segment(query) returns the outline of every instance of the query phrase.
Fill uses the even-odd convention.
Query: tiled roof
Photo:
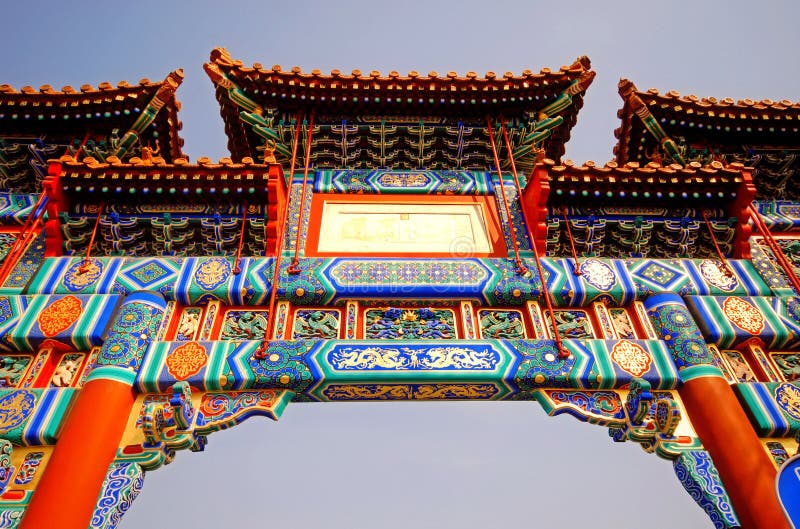
[[[169,159],[175,159],[183,156],[182,149],[183,141],[178,134],[183,125],[178,118],[180,104],[172,94],[182,81],[184,73],[179,69],[169,74],[164,80],[158,81],[143,79],[134,85],[122,80],[115,86],[108,82],[101,83],[96,87],[87,84],[77,88],[65,86],[58,90],[47,84],[37,89],[30,86],[24,86],[18,90],[7,84],[0,85],[0,137],[47,137],[50,143],[69,143],[74,139],[82,139],[85,129],[90,128],[95,134],[108,135],[115,128],[122,136],[136,120],[139,114],[159,91],[170,94],[170,98],[147,130],[143,142],[159,147],[161,153]]]
[[[386,89],[393,85],[397,87],[415,85],[424,90],[429,88],[421,84],[434,82],[471,90],[473,86],[499,86],[527,82],[535,85],[559,82],[565,80],[574,80],[591,67],[588,57],[583,56],[568,66],[562,66],[556,71],[544,67],[537,74],[530,70],[524,70],[519,76],[509,71],[500,75],[493,72],[488,72],[481,76],[471,71],[462,76],[452,71],[442,75],[433,71],[424,76],[414,70],[403,76],[394,70],[383,76],[379,71],[373,70],[367,73],[357,69],[348,74],[335,69],[326,75],[317,69],[307,72],[296,66],[285,71],[279,64],[266,68],[259,63],[255,63],[249,68],[242,61],[233,59],[225,48],[215,48],[211,54],[211,62],[227,72],[260,78],[263,82],[280,84],[282,82],[288,84],[294,81],[298,83],[317,83],[321,87],[323,82],[332,88],[346,90],[354,87],[350,83],[357,83],[359,89],[372,90]],[[329,84],[333,82],[342,82],[348,84],[336,86]],[[526,86],[516,88],[530,88]]]
[[[708,177],[741,175],[742,170],[748,169],[742,164],[737,163],[726,165],[719,162],[714,162],[705,166],[697,162],[693,162],[684,167],[678,164],[661,164],[653,162],[642,164],[635,162],[627,162],[622,164],[614,161],[610,161],[601,166],[590,160],[578,165],[568,159],[559,164],[549,159],[545,159],[540,164],[547,167],[550,173],[559,174],[563,173],[575,176],[589,176],[593,179],[628,178],[649,178],[656,177],[685,178],[702,180]]]
[[[96,87],[89,84],[82,85],[77,89],[68,85],[56,90],[49,84],[43,85],[38,89],[31,86],[24,86],[17,90],[9,84],[0,84],[0,103],[6,103],[16,97],[18,104],[23,101],[35,102],[50,99],[61,101],[66,101],[60,96],[69,96],[77,100],[81,100],[88,96],[95,96],[100,95],[107,100],[126,95],[147,93],[163,85],[164,81],[158,81],[154,82],[147,78],[143,78],[136,84],[131,84],[126,80],[121,81],[115,86],[108,82],[102,82]]]
[[[614,131],[618,142],[614,149],[617,162],[636,161],[647,163],[657,143],[647,132],[636,111],[649,111],[671,139],[677,142],[684,137],[688,143],[701,143],[723,152],[730,146],[739,147],[744,144],[755,147],[796,146],[800,143],[798,133],[800,126],[800,103],[787,100],[776,101],[769,99],[758,100],[744,99],[736,101],[731,98],[718,99],[713,97],[703,98],[693,95],[682,95],[674,90],[663,94],[653,88],[640,92],[633,83],[623,78],[619,84],[619,91],[625,105],[617,113],[622,125]]]
[[[547,169],[549,175],[550,201],[573,205],[577,201],[595,202],[599,199],[606,201],[644,205],[650,197],[661,205],[662,201],[677,201],[688,207],[686,202],[707,203],[710,207],[713,202],[727,202],[735,198],[747,180],[743,173],[747,168],[737,163],[725,165],[717,161],[705,166],[694,161],[685,167],[677,164],[663,165],[652,162],[642,165],[636,162],[622,164],[612,161],[600,166],[590,160],[578,166],[569,159],[560,164],[550,160],[544,160],[539,166]]]
[[[545,107],[577,81],[579,86],[572,98],[572,102],[561,114],[565,122],[553,132],[546,145],[547,155],[555,160],[561,157],[583,102],[583,95],[595,76],[588,57],[581,57],[571,64],[555,70],[543,69],[536,73],[527,69],[520,74],[488,72],[482,76],[472,71],[460,76],[456,72],[422,74],[412,71],[405,75],[392,71],[385,75],[377,71],[364,72],[355,70],[348,74],[335,69],[326,75],[316,69],[306,73],[297,67],[286,70],[277,65],[268,69],[257,63],[249,67],[231,57],[223,47],[212,50],[210,62],[205,65],[206,72],[215,84],[232,156],[237,159],[247,156],[258,157],[255,146],[264,142],[240,122],[241,108],[232,102],[228,93],[230,81],[248,98],[259,106],[257,113],[269,108],[284,123],[294,117],[298,111],[316,110],[316,124],[329,123],[341,126],[343,118],[349,123],[372,124],[378,116],[401,118],[412,124],[436,125],[485,127],[487,114],[496,119],[503,115],[507,120],[520,119]]]
[[[66,193],[92,194],[96,197],[107,196],[111,197],[136,192],[182,196],[210,195],[219,194],[232,199],[256,195],[261,196],[267,193],[267,184],[270,165],[255,164],[252,159],[246,158],[240,163],[235,163],[229,158],[223,158],[216,162],[204,157],[198,159],[196,164],[190,164],[186,158],[180,158],[169,164],[162,157],[154,157],[147,161],[135,156],[124,163],[111,155],[104,164],[90,157],[78,162],[68,155],[56,160],[62,164],[61,183]]]

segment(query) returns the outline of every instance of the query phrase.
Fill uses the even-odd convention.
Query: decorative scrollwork
[[[655,412],[655,422],[658,429],[664,436],[672,437],[681,419],[680,407],[676,401],[672,399],[661,399],[656,403]]]
[[[9,484],[14,473],[14,469],[11,458],[12,450],[12,443],[9,441],[4,439],[0,439],[0,493],[4,492]]]
[[[655,452],[662,457],[669,459],[675,459],[681,453],[687,450],[694,449],[699,445],[688,437],[675,437],[675,433],[681,419],[681,411],[679,403],[674,399],[672,393],[664,391],[651,391],[651,385],[646,381],[635,377],[630,386],[630,390],[625,404],[626,424],[619,426],[614,426],[609,429],[609,433],[615,442],[623,442],[629,440],[639,443],[646,452]]]
[[[649,410],[652,403],[653,397],[650,383],[642,379],[634,378],[630,385],[630,391],[627,398],[626,405],[626,409],[630,418],[631,425],[641,425]]]
[[[161,441],[166,422],[164,414],[164,405],[156,402],[147,403],[142,422],[142,428],[145,438],[146,445],[155,445]]]
[[[170,405],[173,411],[173,420],[178,431],[185,432],[189,430],[195,414],[195,410],[191,398],[191,390],[189,384],[183,380],[174,384],[172,388],[173,394],[170,400]]]

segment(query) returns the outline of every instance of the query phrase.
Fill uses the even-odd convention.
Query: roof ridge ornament
[[[142,133],[155,119],[159,112],[168,102],[174,98],[177,89],[184,79],[184,74],[181,68],[169,73],[160,87],[147,105],[142,111],[139,117],[121,139],[113,155],[121,158],[134,144],[139,138]]]
[[[681,154],[677,144],[670,138],[652,114],[647,106],[637,94],[636,86],[628,79],[623,78],[619,80],[618,91],[620,95],[633,112],[642,122],[647,130],[660,144],[665,153],[674,161],[682,166],[686,166],[686,163]]]

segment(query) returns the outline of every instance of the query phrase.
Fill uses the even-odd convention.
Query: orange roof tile
[[[71,138],[82,138],[89,122],[93,130],[106,135],[116,127],[120,135],[125,133],[137,118],[130,112],[135,108],[143,109],[157,92],[167,90],[174,91],[183,79],[183,71],[178,69],[159,82],[144,78],[134,85],[122,80],[115,86],[108,82],[102,82],[96,87],[86,84],[77,89],[71,86],[65,86],[58,90],[47,84],[37,89],[30,86],[24,86],[18,90],[7,84],[0,85],[0,136],[4,136],[4,129],[8,129],[8,134],[59,137],[67,141]],[[171,159],[182,157],[183,139],[178,135],[183,125],[178,118],[180,103],[173,95],[156,117],[153,130],[158,132],[158,143],[161,151]],[[28,119],[32,125],[26,127]],[[82,123],[76,126],[73,122]]]
[[[683,95],[673,90],[662,94],[653,88],[641,92],[628,79],[620,79],[619,92],[625,103],[617,113],[622,123],[614,132],[618,142],[614,149],[617,161],[623,162],[628,160],[647,161],[647,154],[654,149],[657,142],[646,130],[640,118],[636,116],[636,109],[645,108],[652,114],[668,136],[677,142],[680,137],[685,137],[690,144],[696,141],[718,149],[727,145],[773,146],[778,145],[797,144],[797,134],[800,123],[800,103],[787,100],[776,101],[769,99],[759,100],[705,97],[701,98],[693,94]]]
[[[543,108],[576,81],[580,81],[580,89],[573,97],[573,103],[562,114],[564,122],[547,142],[547,155],[559,159],[583,102],[582,97],[595,75],[588,57],[580,57],[570,65],[554,70],[545,68],[536,73],[525,69],[521,74],[486,72],[482,77],[473,71],[462,75],[455,72],[421,74],[413,70],[405,75],[392,71],[385,75],[375,70],[368,72],[356,70],[346,74],[336,69],[325,75],[318,68],[305,73],[300,67],[285,69],[278,65],[266,67],[259,63],[246,67],[242,61],[233,59],[225,48],[216,48],[211,53],[210,62],[205,64],[205,70],[215,84],[229,141],[228,145],[233,157],[257,156],[254,145],[264,143],[245,129],[240,122],[240,108],[232,103],[226,94],[230,80],[260,107],[278,109],[278,113],[292,116],[299,111],[317,110],[318,119],[323,113],[333,121],[347,116],[349,122],[359,116],[399,115],[410,116],[447,116],[452,122],[471,117],[477,126],[485,126],[485,115],[512,117]]]

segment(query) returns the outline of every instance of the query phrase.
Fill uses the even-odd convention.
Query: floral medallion
[[[89,259],[88,261],[81,259],[70,266],[65,273],[63,281],[64,286],[71,292],[79,292],[95,282],[101,275],[103,271],[103,262],[98,259]]]
[[[212,258],[206,260],[200,265],[195,273],[195,282],[204,290],[211,291],[217,288],[227,280],[231,273],[231,265],[226,258]]]
[[[736,277],[733,273],[728,273],[725,267],[719,262],[714,260],[706,259],[699,264],[699,269],[702,276],[709,284],[724,291],[729,292],[733,291],[738,286],[738,281]]]
[[[623,340],[614,345],[611,352],[611,358],[622,370],[636,377],[640,377],[649,370],[652,362],[652,357],[643,347],[631,341]]]
[[[204,347],[196,342],[192,341],[178,347],[167,356],[166,363],[168,373],[180,381],[197,374],[206,364],[208,360],[208,356]]]
[[[580,266],[580,271],[585,281],[599,290],[604,291],[609,291],[617,281],[616,275],[610,266],[596,259],[586,259]]]
[[[80,299],[74,296],[67,296],[57,300],[42,311],[37,319],[41,332],[47,337],[53,337],[66,330],[75,323],[82,313],[83,309],[82,304]]]
[[[800,388],[790,383],[782,383],[775,388],[775,397],[778,404],[791,418],[800,421]]]
[[[723,311],[726,317],[739,328],[753,335],[759,334],[765,329],[765,319],[762,313],[754,306],[748,302],[738,297],[728,297],[723,303]]]

